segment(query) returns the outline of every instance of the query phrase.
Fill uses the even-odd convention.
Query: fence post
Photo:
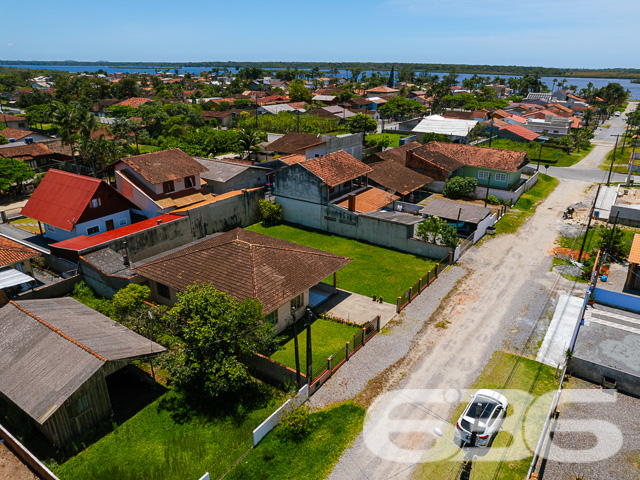
[[[332,362],[333,356],[329,356],[327,360],[327,364],[329,372],[329,376],[331,377],[332,373]]]
[[[381,316],[379,313],[376,318],[376,331],[379,333],[381,329],[380,325],[381,323]]]
[[[362,329],[362,345],[364,346],[366,343],[366,329],[364,326]]]
[[[412,300],[413,294],[413,287],[410,287],[409,290],[409,299],[408,297],[409,304]]]
[[[427,278],[427,286],[430,285],[431,281],[431,271],[432,270],[428,271]]]
[[[438,276],[439,270],[439,263],[437,263],[435,269],[435,278],[439,277]]]
[[[401,297],[397,297],[397,303],[396,312],[399,313],[400,313],[401,309]]]
[[[346,355],[345,357],[347,362],[349,360],[350,354],[350,343],[351,342],[347,341],[345,346],[346,350]]]
[[[449,262],[448,260],[449,265],[453,264],[453,250],[451,250],[449,254]]]
[[[418,294],[422,289],[422,278],[419,278],[418,283]]]

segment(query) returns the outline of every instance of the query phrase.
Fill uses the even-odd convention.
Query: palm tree
[[[74,109],[72,105],[59,102],[52,103],[52,121],[57,125],[60,138],[62,145],[70,146],[73,163],[77,174],[79,171],[75,155],[75,145],[76,141],[75,126],[75,120]]]
[[[252,152],[259,151],[260,149],[259,144],[264,140],[264,134],[258,130],[253,129],[249,128],[244,128],[239,131],[238,136],[238,140],[239,146],[243,152],[248,154]]]

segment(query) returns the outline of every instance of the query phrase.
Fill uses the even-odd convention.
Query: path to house
[[[373,342],[365,348],[379,352],[369,352],[368,362],[372,370],[370,380],[360,399],[367,405],[382,392],[401,389],[435,389],[468,388],[496,349],[520,351],[532,331],[536,332],[530,345],[532,356],[549,322],[546,312],[554,312],[550,295],[560,293],[573,294],[574,284],[565,281],[551,270],[551,251],[562,224],[561,213],[565,206],[580,200],[589,184],[583,182],[563,180],[560,185],[537,210],[531,220],[514,235],[503,235],[486,241],[479,247],[471,249],[460,261],[461,266],[453,267],[437,282],[442,282],[441,291],[433,291],[434,297],[421,296],[407,308],[401,322],[389,324],[389,334],[375,337],[379,344]],[[416,465],[380,459],[370,451],[361,433],[352,446],[342,456],[329,479],[409,479]],[[319,406],[341,399],[338,393],[341,388],[351,387],[352,380],[362,385],[367,370],[359,365],[357,355],[312,398],[312,405]],[[418,420],[448,417],[451,407],[440,405],[427,410],[420,404],[410,403],[394,408],[394,418],[408,418]],[[416,325],[423,325],[407,349],[408,354],[392,365],[382,349],[398,340],[405,343],[406,330],[416,330]],[[395,438],[396,444],[406,448],[424,449],[436,438],[429,431]],[[390,367],[378,376],[372,376],[383,368],[382,361]],[[376,420],[376,412],[370,409],[369,422]],[[435,325],[442,321],[448,322],[446,330]],[[457,280],[454,288],[447,296],[446,291]]]

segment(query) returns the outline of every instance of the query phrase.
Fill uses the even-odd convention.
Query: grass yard
[[[264,227],[261,222],[246,228],[252,231],[354,259],[351,263],[337,272],[337,286],[342,289],[367,296],[382,295],[384,302],[395,303],[397,297],[403,294],[423,276],[435,266],[436,262],[431,259],[408,254],[309,229],[287,225]],[[333,277],[324,280],[330,284]]]
[[[559,182],[556,178],[540,173],[538,181],[533,188],[523,194],[514,205],[512,209],[508,210],[506,214],[496,225],[496,233],[515,233],[519,227],[523,225],[535,212],[537,205],[547,198],[550,193],[555,189]]]
[[[542,151],[541,160],[552,161],[557,161],[557,164],[550,164],[558,167],[567,167],[573,165],[581,160],[591,151],[592,147],[585,150],[578,151],[568,154],[564,150],[543,146]],[[536,142],[517,142],[504,139],[492,140],[492,148],[506,149],[518,151],[525,150],[531,160],[532,164],[536,163],[538,159],[540,144]],[[489,142],[485,142],[479,145],[485,148],[489,146]]]
[[[360,328],[327,320],[319,319],[311,325],[312,339],[312,364],[315,371],[323,364],[326,364],[328,357],[334,354],[345,346],[345,341],[350,341],[360,330]],[[274,353],[270,358],[293,369],[296,369],[294,338],[292,337],[282,348]],[[298,335],[300,367],[302,372],[305,373],[306,359],[306,330],[302,330]]]
[[[140,154],[143,154],[156,152],[160,151],[160,148],[156,146],[139,144],[138,146],[139,148]],[[133,147],[135,150],[135,144],[134,142]]]
[[[40,234],[40,229],[39,229],[37,220],[32,219],[30,218],[25,217],[14,220],[11,220],[10,223],[13,226],[27,231],[34,234]]]
[[[617,173],[626,174],[628,173],[628,166],[633,148],[628,145],[625,146],[624,152],[622,152],[622,144],[619,144],[617,149],[615,149],[615,160],[614,157],[614,151],[613,149],[608,152],[605,158],[599,167],[600,169],[608,172],[611,167],[612,160],[614,161],[613,172]]]
[[[387,137],[391,140],[389,147],[398,147],[401,138],[407,137],[407,135],[399,134],[391,134],[386,133],[382,134],[372,134],[366,136],[365,140],[377,142],[380,138]]]
[[[262,395],[263,399],[252,405],[247,401],[233,413],[218,413],[215,417],[191,413],[179,407],[171,407],[178,396],[170,391],[144,408],[134,416],[85,450],[54,469],[57,476],[64,480],[105,479],[198,479],[208,470],[214,479],[223,474],[252,444],[252,431],[284,402],[284,396],[275,389],[265,386]]]
[[[479,480],[498,478],[505,480],[520,480],[525,478],[552,398],[545,399],[537,404],[533,404],[533,400],[548,392],[554,392],[559,385],[554,377],[555,369],[526,358],[521,358],[508,385],[503,386],[505,375],[515,364],[513,355],[497,350],[471,388],[475,390],[481,388],[497,389],[504,386],[506,390],[502,392],[509,401],[508,415],[500,432],[485,455],[479,455],[472,469],[471,478]],[[446,478],[453,471],[453,479],[463,457],[458,448],[451,445],[432,461],[427,461],[421,464],[413,478]],[[454,425],[467,404],[468,396],[456,408],[449,419],[451,424],[449,428],[443,429],[446,436],[452,438]],[[444,448],[449,443],[445,440],[440,438],[433,450]],[[528,426],[534,426],[523,431],[523,418],[532,421]],[[504,447],[508,447],[507,460],[501,462]],[[528,395],[534,398],[528,400]]]
[[[290,438],[283,427],[279,426],[272,432],[235,467],[225,478],[230,479],[291,480],[313,480],[327,477],[343,452],[361,430],[366,412],[363,407],[348,402],[310,414],[310,430],[299,442]]]

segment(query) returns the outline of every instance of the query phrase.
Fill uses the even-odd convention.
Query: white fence
[[[309,399],[309,389],[308,385],[304,385],[298,392],[295,397],[288,400],[253,431],[253,445],[256,446],[281,420],[285,414],[297,408]]]

